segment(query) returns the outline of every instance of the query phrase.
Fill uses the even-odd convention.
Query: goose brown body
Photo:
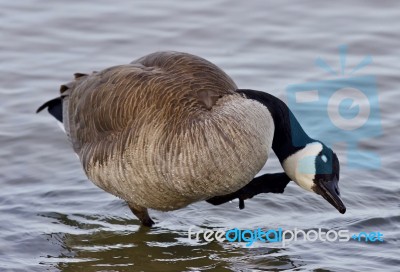
[[[201,58],[189,54],[174,52],[158,52],[146,56],[126,65],[115,66],[89,75],[76,74],[76,80],[61,87],[61,94],[63,101],[63,122],[68,135],[88,177],[99,187],[127,201],[131,207],[147,212],[146,207],[161,210],[172,210],[181,208],[191,203],[236,191],[249,183],[266,162],[274,134],[274,122],[267,108],[255,100],[247,99],[234,91],[238,88],[231,78],[215,65]]]

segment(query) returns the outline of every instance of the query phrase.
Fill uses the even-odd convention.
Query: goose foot
[[[148,209],[138,205],[131,203],[128,202],[128,205],[130,209],[137,218],[141,221],[142,225],[147,226],[145,227],[150,227],[155,224],[153,220],[150,217],[148,211]]]
[[[239,208],[244,210],[244,200],[249,199],[259,194],[264,193],[283,193],[285,188],[290,181],[290,178],[284,173],[275,173],[271,174],[265,174],[256,178],[251,181],[245,186],[239,190],[233,193],[225,195],[213,197],[205,201],[211,204],[216,205],[220,205],[224,203],[228,202],[236,198],[240,199],[239,200]]]

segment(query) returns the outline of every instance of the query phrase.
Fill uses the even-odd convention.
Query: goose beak
[[[340,197],[340,194],[338,186],[338,181],[339,180],[335,179],[330,181],[324,182],[320,182],[316,184],[316,193],[319,194],[325,199],[333,206],[342,214],[346,213],[346,208]]]

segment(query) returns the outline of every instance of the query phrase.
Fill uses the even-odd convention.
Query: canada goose
[[[60,87],[60,97],[47,102],[39,108],[37,112],[45,108],[59,121],[63,123],[67,135],[89,179],[102,189],[125,200],[134,214],[140,219],[143,225],[150,226],[154,223],[149,216],[147,208],[168,211],[178,209],[197,201],[206,200],[214,204],[220,204],[238,196],[242,200],[262,192],[282,192],[288,182],[292,180],[305,189],[321,195],[341,212],[345,213],[345,208],[339,196],[338,186],[339,174],[339,164],[336,154],[322,143],[309,138],[285,104],[277,98],[264,92],[238,89],[231,78],[211,62],[193,55],[177,52],[156,52],[136,60],[129,64],[116,66],[90,74],[76,73],[74,81]],[[266,175],[254,180],[254,176],[262,169],[272,146],[286,173]],[[305,161],[313,172],[309,173],[301,171],[299,164],[306,156],[314,159]],[[304,145],[295,147],[292,143],[293,132],[302,138]],[[330,172],[326,172],[328,165],[332,166]]]

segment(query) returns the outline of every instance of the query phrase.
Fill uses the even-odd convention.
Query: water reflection
[[[284,249],[270,248],[264,245],[260,247],[247,248],[240,244],[221,243],[217,242],[192,241],[187,238],[187,231],[157,227],[150,229],[139,226],[139,221],[115,217],[89,216],[82,214],[69,215],[52,213],[46,213],[39,215],[52,219],[55,224],[60,224],[69,229],[70,231],[62,233],[43,234],[49,242],[59,246],[61,252],[57,255],[42,256],[42,264],[54,266],[61,271],[206,271],[217,269],[219,272],[245,269],[257,269],[261,271],[280,271],[301,267],[303,262],[293,260],[286,254]]]

